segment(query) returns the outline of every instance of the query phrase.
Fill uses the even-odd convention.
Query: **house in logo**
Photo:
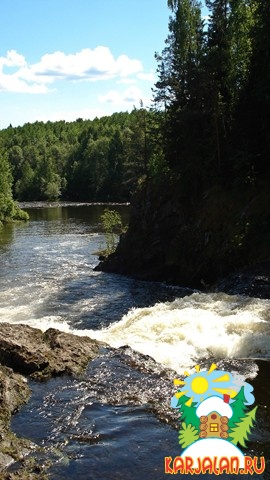
[[[199,436],[201,439],[210,438],[215,438],[228,439],[228,420],[233,416],[233,411],[229,404],[230,396],[224,394],[223,399],[219,397],[215,396],[208,398],[201,403],[196,410],[196,414],[200,420],[200,431]]]
[[[179,410],[181,426],[179,430],[178,440],[183,450],[181,456],[177,456],[174,460],[170,457],[165,457],[165,473],[174,474],[211,474],[220,475],[224,473],[229,474],[253,474],[253,470],[257,474],[263,473],[265,469],[265,459],[261,456],[261,464],[258,468],[258,456],[253,458],[243,454],[237,445],[246,447],[246,443],[254,425],[257,407],[248,411],[248,406],[254,404],[253,387],[238,377],[234,378],[230,372],[218,370],[216,365],[212,364],[209,370],[201,370],[200,365],[195,366],[195,373],[191,374],[184,372],[185,380],[174,379],[174,383],[178,388],[171,401],[171,406]]]

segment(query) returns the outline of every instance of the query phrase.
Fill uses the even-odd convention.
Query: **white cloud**
[[[144,72],[140,73],[137,76],[138,79],[153,82],[156,80],[155,76],[153,72],[147,73],[142,73]]]
[[[66,54],[60,51],[43,55],[38,63],[34,64],[28,64],[24,56],[13,50],[8,51],[6,57],[0,57],[0,91],[16,91],[22,93],[46,93],[50,90],[45,85],[54,83],[58,80],[77,81],[88,81],[107,80],[117,78],[124,80],[133,75],[143,73],[143,67],[139,59],[131,59],[126,55],[121,55],[116,59],[107,47],[99,46],[92,50],[88,48],[74,54]],[[8,74],[4,72],[5,67],[18,67],[13,73]]]
[[[107,94],[98,96],[98,100],[102,103],[115,103],[113,104],[121,103],[122,99],[121,95],[118,91],[114,90],[110,90]]]
[[[37,94],[45,94],[49,92],[49,89],[44,84],[34,83],[30,84],[25,81],[20,79],[14,74],[3,74],[0,70],[0,92],[26,93]]]
[[[131,104],[135,104],[140,102],[140,100],[146,101],[143,97],[142,91],[138,87],[134,86],[127,88],[124,92],[121,93],[115,90],[110,90],[107,94],[103,95],[99,95],[98,100],[103,103],[112,103],[116,105]]]
[[[136,82],[138,81],[134,78],[124,78],[119,80],[115,83],[120,84],[124,84],[129,85],[138,83]]]
[[[0,66],[17,67],[21,67],[27,64],[24,56],[19,54],[14,50],[10,50],[9,52],[8,50],[6,57],[0,57]]]
[[[142,98],[142,94],[141,90],[137,87],[134,86],[127,89],[123,94],[123,101],[125,102],[132,103],[140,101]]]
[[[134,60],[130,60],[126,55],[123,55],[119,56],[116,62],[117,64],[117,70],[119,71],[119,75],[122,77],[127,77],[131,75],[139,72],[143,70],[143,67],[140,61],[135,59]]]
[[[49,91],[45,84],[41,82],[37,81],[32,81],[30,84],[27,79],[18,74],[22,71],[27,67],[27,63],[25,57],[14,50],[7,51],[6,57],[0,57],[0,92],[28,93],[37,94],[43,94]],[[6,68],[13,68],[13,73],[6,73]]]
[[[45,80],[51,77],[55,80],[59,78],[74,80],[86,79],[94,81],[96,80],[112,78],[117,76],[124,77],[137,73],[143,70],[142,63],[138,60],[128,58],[125,54],[115,59],[110,51],[108,47],[98,46],[94,50],[88,49],[84,49],[75,54],[66,54],[59,51],[52,54],[47,54],[42,57],[40,62],[34,65],[29,68],[30,72],[36,76],[40,76]]]
[[[202,19],[207,25],[210,19],[210,15],[206,15],[202,17]]]

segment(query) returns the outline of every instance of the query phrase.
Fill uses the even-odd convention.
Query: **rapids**
[[[173,378],[199,364],[208,369],[213,360],[222,368],[228,368],[257,383],[258,365],[253,359],[267,360],[270,356],[270,301],[220,293],[208,294],[154,282],[145,282],[117,275],[93,271],[98,261],[96,251],[104,247],[105,239],[98,220],[104,209],[103,205],[75,206],[58,206],[54,208],[32,208],[28,210],[31,220],[27,225],[9,225],[0,232],[0,322],[23,323],[45,330],[52,327],[79,335],[86,335],[107,343],[100,358],[90,364],[83,379],[56,379],[41,385],[30,381],[33,393],[31,400],[13,420],[14,431],[31,439],[46,449],[46,461],[52,458],[53,466],[50,471],[53,479],[145,479],[164,478],[164,455],[179,455],[177,440],[177,417],[170,407],[170,399],[174,391]],[[265,452],[270,438],[269,420],[265,417],[270,402],[260,392],[270,392],[264,376],[258,385],[262,412],[259,417],[257,432],[252,440],[251,451],[258,453]],[[115,206],[125,220],[128,216],[128,206]]]

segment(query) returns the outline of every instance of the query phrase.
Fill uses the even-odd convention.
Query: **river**
[[[122,276],[95,271],[98,260],[97,251],[105,246],[105,237],[101,230],[100,217],[106,206],[100,205],[59,205],[55,207],[29,208],[30,220],[27,224],[8,225],[0,233],[0,322],[23,323],[45,330],[51,327],[104,341],[110,346],[103,349],[101,357],[90,364],[84,377],[79,379],[59,378],[40,384],[30,381],[32,392],[31,401],[13,418],[12,427],[16,433],[27,437],[45,448],[46,456],[40,452],[40,462],[52,461],[49,471],[52,479],[110,479],[147,480],[168,478],[164,473],[164,456],[176,456],[180,454],[177,436],[177,418],[170,406],[170,399],[174,391],[173,378],[198,364],[208,369],[214,360],[221,369],[235,370],[253,383],[259,411],[256,430],[250,438],[248,454],[269,457],[270,424],[269,417],[269,382],[265,360],[270,358],[270,301],[216,293],[208,294],[154,282],[145,282]],[[110,207],[120,212],[124,221],[128,220],[128,205]],[[266,472],[259,478],[267,480],[270,474]]]

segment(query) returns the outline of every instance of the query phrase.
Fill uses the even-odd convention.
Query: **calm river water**
[[[109,344],[102,351],[101,357],[90,364],[85,376],[79,379],[61,378],[41,384],[30,382],[33,394],[30,401],[13,419],[12,428],[16,433],[27,437],[45,448],[45,454],[40,452],[40,462],[52,461],[52,466],[49,470],[52,479],[150,480],[168,478],[164,473],[164,456],[178,456],[181,452],[178,444],[177,419],[170,405],[170,399],[174,392],[173,379],[198,364],[208,369],[214,360],[220,368],[236,371],[254,384],[256,401],[258,406],[257,425],[248,445],[247,455],[265,455],[268,463],[270,440],[268,363],[264,361],[270,357],[270,301],[227,295],[220,293],[208,294],[158,283],[144,282],[117,275],[93,271],[98,262],[96,252],[104,246],[105,238],[101,231],[100,216],[106,206],[98,205],[29,208],[30,220],[27,224],[8,225],[0,233],[0,322],[23,323],[45,330],[51,327],[101,340]],[[128,206],[112,206],[121,213],[125,222],[128,218]],[[257,478],[270,479],[269,469]],[[219,478],[229,478],[227,474]]]

